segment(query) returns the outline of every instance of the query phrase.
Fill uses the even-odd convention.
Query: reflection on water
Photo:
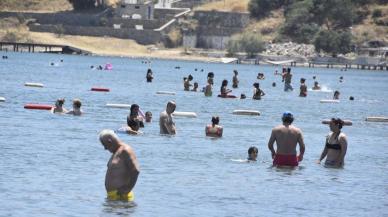
[[[103,208],[101,216],[120,215],[127,216],[131,216],[136,211],[137,205],[135,202],[115,201],[110,200],[106,199],[104,203],[102,205]]]

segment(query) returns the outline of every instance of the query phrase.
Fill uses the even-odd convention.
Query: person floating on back
[[[205,129],[206,136],[215,137],[222,137],[223,132],[223,128],[220,124],[219,126],[219,117],[217,116],[213,116],[211,122],[212,120],[212,124],[207,125]]]
[[[289,166],[293,167],[298,166],[298,162],[302,161],[305,150],[305,145],[303,139],[302,131],[298,128],[292,125],[292,123],[294,120],[293,114],[289,112],[285,112],[282,117],[282,124],[272,129],[271,136],[268,143],[268,147],[271,152],[272,157],[274,166]],[[296,149],[298,143],[299,145],[299,155],[297,155]],[[275,141],[277,146],[276,152],[274,146],[274,145]]]

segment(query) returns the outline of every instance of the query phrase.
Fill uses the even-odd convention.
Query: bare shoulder
[[[341,132],[339,136],[338,135],[338,140],[346,140],[347,138],[346,134]]]

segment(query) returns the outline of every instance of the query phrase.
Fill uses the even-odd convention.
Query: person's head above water
[[[173,101],[169,101],[167,104],[166,108],[166,112],[169,114],[171,114],[175,111],[176,107],[176,103]]]
[[[213,72],[209,72],[207,77],[209,78],[213,78],[214,77],[214,73]]]
[[[148,110],[145,114],[145,121],[147,122],[151,122],[152,118],[152,113],[149,111]]]
[[[65,101],[65,99],[64,98],[61,98],[57,99],[57,100],[55,104],[57,107],[62,107]]]
[[[107,129],[103,129],[99,134],[99,139],[101,143],[104,147],[105,149],[110,151],[111,153],[115,153],[117,150],[119,146],[119,139],[117,135],[115,134],[113,130]]]
[[[256,161],[258,153],[258,148],[254,146],[251,146],[248,150],[248,160],[255,161]]]
[[[245,94],[241,94],[240,99],[246,99],[246,95]]]
[[[235,75],[238,75],[238,71],[236,70],[233,71]]]
[[[193,80],[193,76],[191,74],[188,76],[188,80],[191,81]]]
[[[293,120],[294,122],[294,117],[292,113],[288,111],[287,111],[283,113],[282,118],[283,123],[292,124]]]
[[[253,85],[254,87],[258,89],[260,86],[258,82],[255,82]]]
[[[212,124],[214,125],[218,125],[219,123],[219,117],[217,116],[213,116],[211,122],[212,120]]]
[[[130,108],[130,116],[137,116],[139,111],[139,105],[136,104],[132,104]]]
[[[300,81],[301,83],[305,83],[306,79],[305,78],[301,78]]]
[[[222,86],[227,86],[228,85],[228,81],[226,79],[222,81]]]
[[[74,99],[73,102],[73,108],[77,108],[77,109],[81,108],[82,103],[81,103],[80,99]]]

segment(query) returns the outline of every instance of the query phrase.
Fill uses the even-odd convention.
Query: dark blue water
[[[274,70],[279,68],[268,66],[214,64],[207,63],[153,60],[151,64],[155,78],[153,83],[146,83],[145,76],[148,65],[142,63],[140,59],[13,53],[0,53],[10,57],[6,60],[0,59],[0,97],[5,97],[7,102],[0,102],[0,216],[243,216],[388,216],[388,174],[388,124],[367,122],[363,120],[368,116],[388,116],[388,71],[369,71],[309,68],[293,68],[295,92],[285,93],[279,76],[273,76]],[[135,203],[107,202],[104,184],[106,164],[111,154],[104,150],[98,139],[98,132],[104,128],[116,129],[126,124],[127,110],[104,107],[106,103],[140,104],[142,110],[153,112],[154,122],[146,125],[141,136],[120,134],[120,138],[132,146],[136,152],[141,168],[141,173],[134,191],[136,196]],[[292,111],[296,119],[294,124],[303,130],[306,147],[306,154],[298,170],[280,170],[271,167],[271,157],[267,147],[271,129],[280,123],[280,116],[286,110]],[[208,71],[215,72],[215,92],[218,92],[222,79],[232,80],[233,69],[239,70],[240,88],[233,91],[236,96],[245,93],[249,98],[258,72],[264,72],[267,78],[259,83],[266,94],[261,101],[204,97],[203,93],[183,92],[183,78],[191,73],[202,88],[205,84]],[[321,153],[329,127],[319,122],[332,117],[337,117],[353,120],[353,127],[344,127],[343,132],[348,135],[348,148],[344,169],[329,169],[315,163]],[[178,133],[175,137],[159,136],[158,117],[169,100],[177,101],[177,111],[197,112],[199,118],[176,118]],[[42,110],[24,110],[23,105],[27,103],[53,103],[60,97],[66,97],[65,107],[70,109],[72,98],[81,98],[85,115],[80,117],[54,115]],[[221,124],[224,128],[224,136],[220,139],[209,139],[204,136],[205,125],[209,123],[212,115],[219,115]],[[309,91],[307,98],[299,98],[299,79],[304,76],[310,89],[313,84],[313,74],[326,91],[317,92]],[[248,148],[253,145],[259,147],[259,161],[255,163],[243,163],[233,160],[246,158]],[[261,117],[231,115],[234,109],[251,109],[261,111]],[[335,89],[341,92],[341,102],[337,104],[322,104],[318,100],[331,98]],[[113,71],[90,70],[90,65],[103,65],[108,62],[112,63]],[[92,86],[102,86],[112,89],[109,93],[93,92],[89,91]],[[45,84],[44,88],[23,87],[25,82],[37,82]],[[156,91],[175,91],[176,95],[155,95]],[[338,82],[340,76],[344,76],[344,83]],[[272,88],[272,82],[276,82],[278,86]],[[354,95],[355,101],[347,100]]]

